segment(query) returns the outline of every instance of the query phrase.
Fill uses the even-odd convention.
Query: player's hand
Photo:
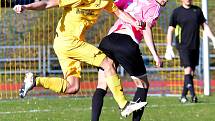
[[[163,63],[159,57],[160,56],[155,55],[157,56],[154,56],[154,60],[156,63],[156,67],[161,68],[159,67],[163,67]]]
[[[170,45],[167,45],[165,55],[165,59],[168,60],[172,60],[175,56],[173,49],[174,48]]]
[[[142,21],[137,20],[135,23],[135,28],[138,30],[142,29],[141,30],[145,29],[146,23]]]
[[[13,9],[16,13],[22,13],[25,9],[26,8],[22,5],[15,5]]]

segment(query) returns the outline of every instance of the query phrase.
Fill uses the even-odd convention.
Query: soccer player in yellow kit
[[[109,12],[114,13],[120,18],[126,22],[130,23],[138,28],[139,22],[134,19],[129,15],[118,9],[114,4],[112,0],[51,0],[47,1],[41,1],[33,3],[26,5],[17,5],[13,8],[16,13],[20,13],[26,10],[42,10],[58,6],[64,9],[62,16],[59,22],[56,30],[57,34],[54,40],[54,44],[53,46],[59,60],[64,76],[64,78],[52,77],[35,77],[32,72],[26,73],[23,85],[20,90],[20,97],[24,98],[29,90],[33,89],[36,86],[41,86],[45,88],[50,89],[58,93],[74,94],[77,93],[80,87],[80,82],[81,74],[80,76],[81,68],[80,63],[85,62],[94,66],[104,69],[105,75],[107,82],[108,86],[113,94],[113,96],[116,101],[121,109],[122,112],[128,115],[134,111],[139,109],[146,105],[146,102],[139,102],[139,103],[127,101],[123,93],[119,78],[116,73],[114,66],[113,61],[107,57],[104,53],[97,48],[90,44],[84,41],[84,34],[88,28],[90,28],[96,21],[99,15],[103,9]]]

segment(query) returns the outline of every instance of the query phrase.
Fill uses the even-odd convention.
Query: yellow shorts
[[[53,47],[57,56],[59,60],[60,65],[64,75],[64,78],[68,77],[70,75],[77,77],[81,77],[80,72],[81,74],[81,62],[84,62],[89,64],[95,66],[99,67],[106,56],[104,53],[94,46],[86,42],[79,40],[78,40],[73,37],[55,37],[54,43]]]

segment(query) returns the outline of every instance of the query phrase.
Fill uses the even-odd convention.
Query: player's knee
[[[150,85],[149,84],[148,80],[147,75],[143,75],[138,77],[134,76],[131,76],[131,77],[134,81],[137,87],[145,88],[149,88]]]
[[[144,87],[149,88],[150,84],[149,84],[148,80],[143,80],[142,83],[144,86]]]
[[[97,89],[98,88],[105,90],[107,89],[107,85],[106,81],[99,81],[97,85]]]
[[[68,76],[67,79],[67,83],[68,81],[67,85],[66,92],[68,94],[75,94],[79,91],[80,87],[80,78],[76,77],[71,75],[72,76]]]
[[[69,85],[71,86],[67,86],[66,93],[69,94],[75,94],[79,91],[80,87],[76,85]]]
[[[143,75],[142,79],[141,77],[142,83],[145,87],[149,88],[150,85],[146,74],[144,77]]]
[[[101,65],[101,67],[105,70],[109,70],[113,68],[114,67],[114,63],[113,60],[107,57],[103,60],[103,61]]]

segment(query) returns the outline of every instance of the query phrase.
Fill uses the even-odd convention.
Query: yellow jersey
[[[114,12],[118,9],[115,5],[112,0],[60,0],[59,2],[59,6],[64,8],[63,14],[58,24],[56,31],[59,37],[60,36],[67,37],[71,37],[80,40],[84,40],[84,35],[85,31],[93,25],[97,20],[100,14],[103,9],[109,12]]]

